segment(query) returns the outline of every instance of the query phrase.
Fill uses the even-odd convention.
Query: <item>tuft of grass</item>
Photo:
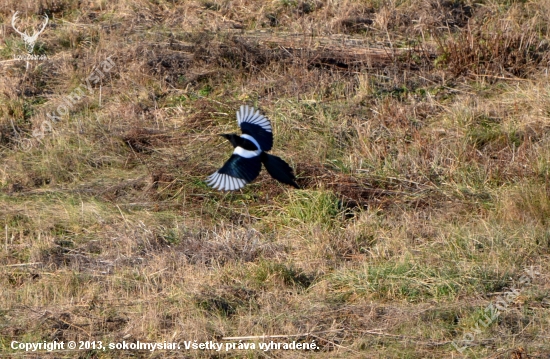
[[[290,266],[279,263],[261,262],[254,271],[255,272],[253,276],[256,282],[262,286],[269,282],[273,282],[277,283],[280,282],[285,285],[305,289],[312,285],[314,280],[314,276],[306,274],[301,270],[291,265]]]
[[[422,302],[428,300],[452,300],[457,295],[460,288],[459,275],[455,270],[444,269],[439,271],[429,267],[422,267],[409,262],[395,264],[367,265],[357,269],[335,272],[330,279],[334,292],[334,299],[341,301],[353,301],[365,298],[380,300],[396,299],[411,302]]]
[[[540,65],[549,63],[548,45],[543,39],[547,34],[548,29],[544,22],[544,16],[537,15],[537,5],[525,4],[520,2],[506,7],[498,4],[492,4],[486,7],[484,13],[470,20],[468,25],[446,39],[439,38],[438,42],[440,54],[436,60],[437,64],[443,64],[456,75],[475,74],[489,76],[490,81],[494,76],[499,77],[515,76],[523,78],[533,73]]]
[[[330,192],[320,190],[318,191],[296,191],[290,194],[288,201],[289,202],[285,207],[285,212],[281,214],[284,223],[292,226],[301,224],[310,225],[314,224],[318,225],[331,227],[341,212],[340,201]]]

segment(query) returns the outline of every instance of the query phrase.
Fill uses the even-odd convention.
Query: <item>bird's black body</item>
[[[280,182],[299,188],[295,181],[295,177],[291,168],[285,161],[278,157],[267,153],[272,148],[273,142],[273,137],[269,120],[249,106],[242,106],[237,113],[237,121],[243,133],[242,135],[232,134],[222,134],[222,136],[230,141],[234,148],[233,154],[227,162],[217,171],[208,177],[207,183],[211,186],[220,190],[236,190],[253,181],[260,174],[262,162],[271,176]]]
[[[243,149],[251,151],[255,151],[258,150],[257,146],[251,141],[247,139],[243,138],[236,134],[221,134],[220,136],[224,137],[224,138],[228,139],[235,149],[237,147],[242,147]]]

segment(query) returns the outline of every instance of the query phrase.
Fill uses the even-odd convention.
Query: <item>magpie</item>
[[[258,111],[246,105],[242,105],[237,113],[237,122],[243,134],[220,134],[233,145],[234,150],[232,155],[219,170],[210,175],[205,183],[218,190],[227,190],[231,191],[240,189],[255,179],[260,174],[262,163],[270,175],[279,182],[299,188],[295,181],[295,177],[292,169],[285,161],[278,157],[267,153],[273,147],[273,135],[270,121]]]

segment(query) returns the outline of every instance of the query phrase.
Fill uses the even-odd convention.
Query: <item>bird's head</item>
[[[219,135],[225,138],[229,141],[230,141],[233,146],[236,147],[238,146],[238,142],[237,142],[240,137],[238,135],[234,134],[221,134]]]

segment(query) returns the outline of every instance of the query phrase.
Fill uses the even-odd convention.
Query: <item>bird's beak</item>
[[[220,134],[218,135],[227,139],[229,139],[229,135],[227,134]]]

